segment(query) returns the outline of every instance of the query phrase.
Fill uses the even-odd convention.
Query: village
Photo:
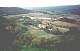
[[[40,15],[38,17],[36,16],[37,17],[31,16],[33,17],[29,16],[23,16],[17,17],[17,20],[21,22],[27,22],[26,25],[28,23],[30,25],[34,24],[35,21],[37,25],[35,25],[39,28],[46,28],[48,26],[52,26],[53,25],[54,26],[66,28],[68,27],[69,28],[74,27],[80,29],[79,26],[80,26],[80,22],[75,19],[73,19],[65,17],[58,17],[56,18],[52,17],[54,18],[46,17],[39,17]]]

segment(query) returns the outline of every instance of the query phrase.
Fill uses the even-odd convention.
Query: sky
[[[0,7],[42,7],[53,6],[57,6],[70,5],[76,5],[80,4],[80,0],[0,0]]]

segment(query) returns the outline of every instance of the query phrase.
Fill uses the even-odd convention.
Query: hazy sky
[[[11,7],[42,7],[46,6],[44,7],[49,6],[55,6],[68,5],[75,5],[80,4],[80,0],[0,0],[0,6]]]

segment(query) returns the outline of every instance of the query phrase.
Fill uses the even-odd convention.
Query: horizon
[[[27,9],[31,9],[31,10],[36,8],[40,8],[51,7],[60,7],[71,6],[79,6],[80,4],[76,5],[67,5],[55,6],[50,6],[38,7],[21,7],[19,8]]]
[[[60,6],[73,5],[79,5],[80,4],[80,0],[1,0],[0,3],[0,7],[45,7],[56,6]]]

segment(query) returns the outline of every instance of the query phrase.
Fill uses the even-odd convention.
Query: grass
[[[53,51],[54,49],[53,48],[37,48],[35,45],[35,44],[40,44],[41,42],[45,42],[46,43],[49,40],[54,42],[52,44],[54,45],[54,43],[56,41],[56,42],[59,42],[60,41],[60,37],[58,37],[56,35],[53,35],[53,34],[49,34],[42,30],[40,30],[35,28],[30,28],[27,32],[21,35],[24,35],[24,38],[22,38],[22,40],[20,42],[22,41],[23,43],[24,43],[23,45],[20,45],[21,48],[20,48],[20,51]],[[31,41],[30,44],[27,45],[24,45],[25,43],[27,43],[27,42],[23,42],[24,40],[26,40],[26,35],[28,37],[28,36],[32,36],[28,38],[32,38],[32,39]],[[44,41],[42,41],[43,39]],[[51,44],[50,45],[51,45]]]
[[[54,51],[52,49],[48,49],[42,48],[24,48],[20,50],[23,51]]]
[[[52,48],[33,48],[29,47],[31,48],[25,46],[19,50],[22,51],[54,51],[54,49]]]

